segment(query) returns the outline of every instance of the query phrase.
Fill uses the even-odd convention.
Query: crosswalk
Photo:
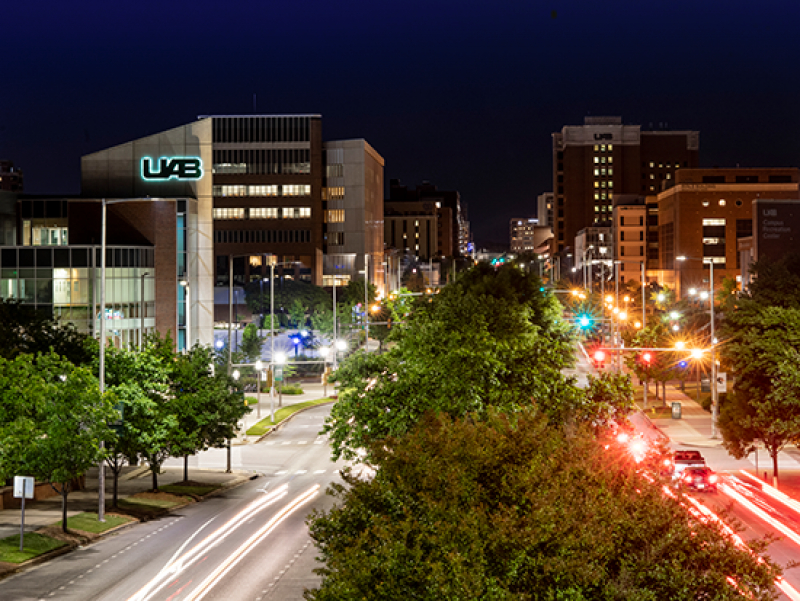
[[[268,439],[263,441],[258,444],[268,446],[277,446],[306,445],[310,444],[319,445],[327,444],[328,439],[323,437],[324,438],[318,438],[312,441],[306,440],[271,441]]]

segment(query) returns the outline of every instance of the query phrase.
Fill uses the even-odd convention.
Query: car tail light
[[[684,476],[684,480],[688,482],[691,482],[692,478],[691,474],[687,474]]]
[[[618,442],[623,444],[627,442],[628,442],[629,438],[628,434],[624,432],[620,432],[617,436],[617,440]]]
[[[718,478],[719,477],[715,474],[711,474],[709,478],[709,482],[712,483],[712,484],[717,482]]]
[[[664,465],[664,466],[668,467],[672,465],[672,461],[669,459],[665,459],[663,463]]]

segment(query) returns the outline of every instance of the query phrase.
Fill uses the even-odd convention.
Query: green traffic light
[[[586,315],[582,315],[578,317],[578,325],[582,328],[586,328],[590,327],[592,323],[592,319],[588,316]]]

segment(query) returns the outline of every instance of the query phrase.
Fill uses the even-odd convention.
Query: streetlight
[[[323,377],[324,393],[323,397],[327,397],[327,357],[330,351],[330,347],[319,347],[319,353],[323,359]]]
[[[144,294],[144,278],[150,275],[147,271],[141,274],[141,283],[140,290],[141,294],[140,321],[139,347],[140,353],[143,348],[144,342],[146,304]]]
[[[275,363],[274,334],[274,281],[275,277],[274,272],[276,266],[295,265],[295,261],[277,262],[270,261],[270,339],[271,343],[270,366],[271,373],[273,374],[270,392],[271,404],[274,403],[274,394],[275,382],[274,367]],[[279,402],[279,406],[282,406],[282,395]],[[274,422],[274,413],[273,415],[273,424]]]
[[[255,364],[257,379],[257,417],[260,421],[261,416],[260,405],[261,381],[261,377],[263,366],[262,360],[258,359]]]
[[[279,352],[274,355],[274,364],[281,367],[281,380],[283,383],[283,366],[286,362],[286,356],[284,352]],[[272,420],[274,424],[274,410],[273,406],[274,396],[271,396],[271,404]],[[282,407],[282,385],[279,389],[279,407]],[[273,390],[274,388],[274,383],[276,379],[274,373],[273,378]]]
[[[712,408],[712,438],[718,438],[717,427],[718,413],[719,409],[718,404],[718,397],[716,375],[716,354],[715,347],[716,343],[715,332],[714,293],[714,263],[712,258],[708,261],[703,258],[680,256],[675,259],[682,262],[690,259],[699,260],[703,263],[709,265],[710,269],[709,294],[710,302],[710,324],[711,346],[711,386]]]
[[[334,355],[334,366],[338,365],[337,364],[337,358],[340,351],[344,351],[347,347],[347,343],[345,340],[337,339],[334,344],[335,348]]]
[[[101,272],[100,295],[100,333],[99,366],[99,390],[101,397],[105,390],[105,356],[106,334],[106,321],[107,317],[105,303],[106,281],[106,254],[107,232],[107,205],[128,202],[146,202],[159,199],[143,198],[133,198],[115,199],[109,200],[104,197],[101,201]],[[101,460],[98,469],[98,522],[105,522],[105,471],[104,460]],[[101,452],[105,447],[104,441],[100,441],[98,446]]]

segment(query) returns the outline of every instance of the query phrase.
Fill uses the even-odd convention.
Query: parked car
[[[718,475],[709,468],[705,467],[689,467],[684,470],[680,480],[681,486],[694,490],[700,491],[717,492]]]

